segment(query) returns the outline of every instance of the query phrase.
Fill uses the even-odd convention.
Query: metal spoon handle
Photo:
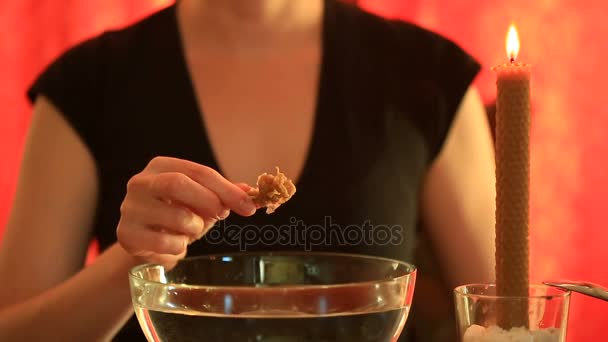
[[[544,284],[579,293],[606,301],[608,301],[608,288],[595,284],[587,282],[575,281],[545,281]]]

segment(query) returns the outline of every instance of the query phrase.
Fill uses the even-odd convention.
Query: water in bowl
[[[195,312],[163,310],[163,311],[152,310],[136,305],[136,313],[149,341],[202,342],[300,342],[308,341],[327,342],[384,342],[393,341],[398,335],[407,319],[408,308],[353,313],[333,315],[312,315],[293,312],[271,312],[265,311],[244,313],[232,316],[204,314]]]

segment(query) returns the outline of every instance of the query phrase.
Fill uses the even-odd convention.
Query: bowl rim
[[[363,254],[332,252],[312,252],[290,251],[255,251],[247,252],[218,253],[187,257],[179,261],[180,262],[191,260],[241,256],[245,255],[272,256],[296,256],[300,255],[309,256],[329,256],[386,261],[399,264],[406,267],[407,272],[400,276],[390,279],[343,283],[337,284],[280,284],[268,286],[236,285],[209,285],[199,284],[193,285],[175,282],[164,282],[145,279],[135,274],[143,269],[151,267],[159,267],[164,268],[162,265],[151,263],[142,264],[131,268],[129,271],[129,279],[135,278],[145,283],[165,287],[171,287],[171,289],[186,289],[191,290],[195,289],[208,290],[224,290],[243,291],[254,289],[257,291],[275,291],[283,289],[290,290],[330,289],[354,287],[361,287],[395,283],[404,281],[410,283],[416,280],[416,276],[418,269],[414,264],[407,262],[389,258]]]
[[[464,291],[467,288],[475,287],[476,288],[481,287],[492,288],[496,288],[496,283],[472,283],[458,286],[453,291],[455,296],[480,298],[483,299],[551,299],[558,298],[567,299],[571,297],[571,291],[539,283],[533,283],[529,284],[529,288],[540,288],[547,289],[554,292],[549,294],[544,294],[524,296],[504,296],[485,294],[468,293]]]

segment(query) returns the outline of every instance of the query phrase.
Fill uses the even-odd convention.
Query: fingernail
[[[204,229],[204,221],[198,215],[194,214],[192,214],[190,220],[186,223],[186,227],[190,230],[197,233],[201,230]]]
[[[217,219],[221,221],[221,220],[225,220],[229,215],[230,214],[230,210],[227,209],[225,210],[219,215]]]
[[[256,211],[256,207],[252,200],[248,198],[241,201],[240,206],[241,210],[247,215],[253,215]]]

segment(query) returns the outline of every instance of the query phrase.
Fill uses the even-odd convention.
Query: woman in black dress
[[[28,92],[34,111],[15,202],[0,254],[0,308],[0,340],[43,340],[80,341],[144,339],[132,315],[127,270],[142,262],[157,262],[170,266],[184,256],[247,250],[312,250],[370,254],[412,262],[418,222],[422,221],[435,247],[450,285],[493,280],[493,159],[491,138],[479,96],[471,86],[480,66],[452,41],[408,23],[383,19],[334,0],[183,0],[124,29],[108,32],[79,44],[54,61],[39,77]],[[346,227],[396,226],[390,243],[338,241],[310,245],[232,241],[223,234],[227,227],[282,225],[297,222],[300,229],[315,226],[340,232]],[[257,211],[245,192],[260,173],[274,170],[277,165],[296,182],[298,193],[272,215]],[[91,266],[82,268],[89,239],[97,238],[103,251]]]

